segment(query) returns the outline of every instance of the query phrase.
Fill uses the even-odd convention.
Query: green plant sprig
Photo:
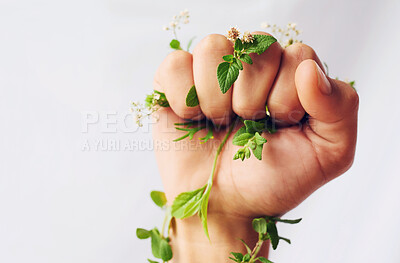
[[[271,134],[276,133],[271,117],[267,115],[267,117],[261,120],[256,121],[248,120],[243,120],[244,126],[239,129],[234,135],[232,143],[238,146],[244,146],[236,152],[233,158],[234,160],[241,159],[242,161],[251,157],[251,150],[255,157],[260,160],[262,159],[262,155],[263,145],[268,141],[260,134],[266,131]]]
[[[240,263],[246,262],[251,263],[257,262],[266,263],[271,263],[273,262],[264,257],[258,255],[263,244],[268,240],[270,240],[273,249],[275,250],[278,246],[280,240],[284,240],[290,244],[291,242],[289,239],[279,236],[276,224],[278,222],[286,223],[291,224],[295,224],[299,223],[302,219],[289,220],[287,219],[281,219],[276,217],[264,216],[266,217],[256,218],[252,221],[252,226],[254,230],[258,233],[259,237],[257,242],[254,248],[252,249],[248,246],[244,240],[240,240],[246,248],[247,254],[243,254],[239,252],[230,252],[233,257],[229,257],[232,261]]]
[[[186,138],[193,139],[195,134],[200,131],[204,129],[208,129],[207,135],[198,139],[202,142],[199,143],[205,143],[209,140],[214,138],[213,133],[213,129],[214,125],[209,121],[205,120],[206,121],[189,121],[182,123],[175,123],[175,129],[180,131],[184,131],[188,132],[184,135],[172,141],[176,142],[180,141]]]
[[[156,228],[148,230],[141,228],[137,228],[136,232],[136,236],[140,239],[146,239],[151,238],[151,243],[152,253],[154,257],[160,259],[164,262],[167,262],[172,259],[173,255],[171,245],[170,246],[169,230],[172,218],[171,211],[171,207],[167,205],[167,200],[164,192],[156,191],[152,191],[150,195],[154,203],[165,211],[165,215],[162,227],[161,232]],[[157,263],[159,262],[148,259],[149,263]]]
[[[212,188],[215,175],[218,158],[227,140],[231,134],[235,125],[234,121],[230,126],[224,138],[217,149],[214,159],[213,164],[209,178],[206,184],[202,187],[198,189],[191,191],[182,193],[176,197],[173,203],[171,213],[173,217],[180,219],[188,218],[196,214],[198,214],[200,218],[206,235],[210,240],[208,229],[207,219],[208,209],[208,204],[210,193]]]
[[[225,62],[220,63],[217,69],[217,77],[221,91],[224,95],[230,88],[237,79],[239,75],[239,71],[243,70],[243,66],[242,62],[244,62],[251,65],[253,62],[249,54],[255,53],[259,55],[265,52],[271,45],[277,41],[273,36],[265,35],[251,35],[247,42],[239,38],[234,41],[234,47],[233,54],[223,56],[223,59]]]

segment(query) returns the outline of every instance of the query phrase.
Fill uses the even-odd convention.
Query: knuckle
[[[191,64],[191,60],[192,58],[191,54],[185,51],[179,50],[170,53],[165,59],[163,63],[166,69],[169,70],[177,70],[183,68],[185,68]]]
[[[206,50],[204,51],[211,50],[228,50],[233,48],[233,46],[231,42],[224,36],[219,34],[210,34],[201,40],[200,42],[195,48],[193,53],[196,53],[202,50]]]
[[[265,116],[265,108],[261,106],[262,107],[256,107],[255,105],[242,102],[240,102],[232,104],[233,110],[237,115],[247,119],[256,119]]]
[[[315,51],[309,46],[303,43],[294,43],[294,44],[290,46],[285,49],[285,53],[296,58],[296,60],[300,62],[307,59],[313,59],[313,60],[317,59],[317,56]]]
[[[299,101],[293,98],[294,99],[288,100],[290,99],[280,101],[276,100],[270,100],[268,103],[268,107],[271,113],[275,118],[291,123],[296,123],[300,121],[303,117],[305,112],[301,105]]]
[[[349,100],[350,102],[349,104],[353,107],[351,108],[355,111],[358,111],[359,105],[359,97],[358,93],[354,90],[352,90],[352,91],[349,96]],[[349,88],[352,89],[353,89],[350,85],[349,84]]]
[[[354,159],[354,153],[355,149],[354,145],[348,145],[350,144],[344,145],[342,144],[332,150],[331,154],[332,162],[335,166],[337,174],[341,174],[345,172],[352,166]]]
[[[257,35],[255,34],[260,35],[266,35],[273,36],[271,34],[263,31],[256,31],[252,32],[253,35]]]

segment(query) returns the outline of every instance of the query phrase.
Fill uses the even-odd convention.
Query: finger
[[[311,60],[306,60],[301,63],[296,71],[295,78],[296,86],[300,101],[305,110],[310,114],[309,123],[306,127],[305,132],[312,142],[320,158],[323,167],[328,167],[328,170],[336,171],[342,169],[342,173],[349,168],[352,162],[355,150],[357,131],[357,117],[359,98],[356,91],[347,83],[341,81],[328,78],[315,61]]]
[[[222,35],[213,34],[206,37],[195,47],[193,54],[193,67],[194,79],[199,100],[201,109],[207,118],[211,119],[215,124],[222,125],[228,123],[233,114],[231,104],[232,88],[224,94],[221,91],[217,79],[217,67],[223,61],[222,57],[225,55],[232,54],[233,50],[233,44]]]
[[[174,51],[167,56],[161,64],[156,73],[154,81],[154,88],[165,93],[168,101],[173,111],[180,117],[186,119],[201,119],[203,115],[199,106],[191,107],[186,106],[186,97],[190,89],[194,84],[192,67],[193,61],[192,55],[185,51]]]
[[[265,106],[267,98],[279,68],[282,50],[281,45],[277,42],[269,47],[266,52],[260,55],[254,54],[250,55],[254,64],[250,65],[243,62],[243,70],[240,74],[238,80],[235,82],[232,97],[232,107],[235,113],[246,119],[259,119],[266,116]],[[262,32],[254,32],[253,34],[269,35],[269,34]]]
[[[307,59],[312,59],[318,62],[319,66],[321,64],[314,50],[310,47],[301,43],[296,43],[284,49],[282,55],[282,59],[279,72],[277,76],[273,87],[269,95],[268,101],[267,103],[269,110],[274,118],[286,124],[293,124],[299,122],[303,117],[305,112],[299,100],[295,84],[295,73],[298,66],[301,62]]]

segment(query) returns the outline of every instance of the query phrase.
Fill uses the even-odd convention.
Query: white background
[[[150,201],[148,193],[153,189],[162,189],[153,153],[148,150],[123,151],[93,150],[95,141],[148,142],[152,139],[148,130],[129,132],[120,127],[131,100],[141,100],[152,88],[152,77],[157,67],[169,50],[170,32],[161,31],[174,14],[185,8],[191,10],[191,22],[178,33],[184,43],[195,34],[197,42],[209,33],[224,33],[230,25],[237,25],[244,30],[259,30],[262,21],[284,25],[288,22],[296,22],[303,31],[302,39],[316,50],[322,60],[330,65],[331,75],[355,80],[360,96],[359,137],[355,163],[349,172],[325,186],[288,214],[289,218],[304,217],[302,223],[295,226],[280,225],[281,235],[291,238],[292,246],[282,243],[276,252],[271,252],[271,260],[278,263],[300,262],[400,262],[400,134],[398,99],[400,95],[399,78],[400,44],[399,27],[400,4],[398,0],[364,1],[337,0],[333,1],[308,0],[244,1],[235,0],[217,1],[146,1],[126,0],[32,1],[0,0],[0,143],[0,262],[9,263],[67,263],[143,262],[150,255],[149,242],[136,240],[135,227],[151,227],[161,223],[162,214]],[[82,132],[82,120],[87,111],[99,113],[99,122],[90,126],[87,133]],[[119,124],[116,132],[106,132],[104,113],[114,113],[108,119]],[[81,151],[87,140],[91,145],[91,151]]]

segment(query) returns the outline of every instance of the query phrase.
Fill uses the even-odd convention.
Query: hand
[[[262,134],[268,141],[264,146],[261,162],[253,157],[243,162],[239,160],[234,161],[233,157],[238,148],[232,145],[232,135],[228,140],[218,161],[217,172],[211,193],[209,209],[209,225],[212,244],[220,244],[219,249],[209,246],[198,219],[194,218],[176,221],[173,238],[174,262],[205,262],[204,256],[211,256],[210,262],[228,262],[227,257],[233,246],[238,250],[242,250],[235,238],[245,237],[250,243],[257,239],[251,234],[251,218],[262,215],[282,215],[295,207],[318,188],[343,173],[351,166],[355,150],[357,130],[358,95],[350,85],[344,82],[326,77],[319,59],[311,47],[303,44],[295,44],[284,49],[276,42],[262,55],[251,54],[254,65],[245,65],[233,87],[225,94],[221,93],[217,81],[216,70],[224,55],[232,54],[232,43],[221,35],[209,35],[198,44],[192,54],[184,51],[174,51],[163,61],[155,76],[154,89],[164,92],[172,108],[163,109],[159,112],[160,118],[153,131],[156,146],[161,141],[170,145],[164,149],[156,147],[157,160],[168,199],[171,203],[179,193],[196,189],[204,185],[209,176],[216,147],[201,146],[196,138],[204,136],[207,131],[200,132],[191,143],[183,142],[174,146],[171,141],[184,134],[174,129],[173,123],[191,119],[208,118],[218,125],[228,125],[236,114],[246,119],[257,119],[265,117],[265,102],[273,116],[283,127],[274,134]],[[191,109],[185,105],[185,97],[192,85],[196,86],[200,105]],[[223,129],[213,133],[215,137],[212,144],[216,146],[227,132]],[[307,123],[299,123],[305,113],[310,114]],[[203,257],[197,261],[191,257],[200,251]],[[202,245],[194,251],[190,240]],[[220,257],[214,254],[225,254]]]

